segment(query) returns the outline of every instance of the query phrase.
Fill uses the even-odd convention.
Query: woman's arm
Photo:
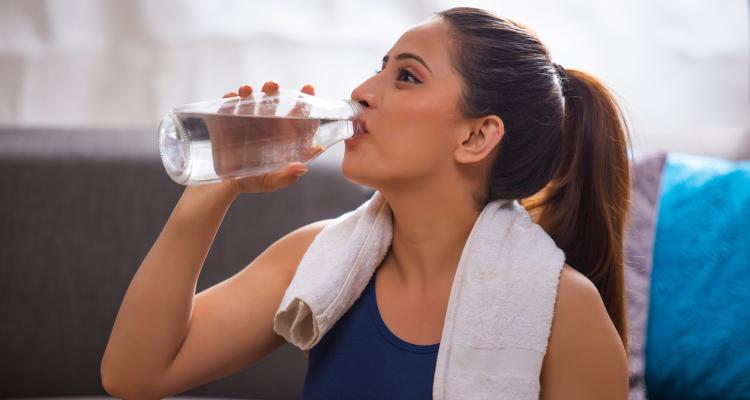
[[[566,264],[561,273],[551,332],[541,374],[541,399],[546,400],[627,399],[629,382],[627,355],[619,335],[606,310],[601,297],[592,282],[582,274]]]
[[[205,258],[225,214],[237,195],[225,183],[220,184],[186,188],[158,238],[133,277],[119,310],[101,365],[101,371],[104,387],[110,386],[112,379],[130,382],[138,382],[160,373],[170,365],[182,343],[190,321],[196,284]]]
[[[194,375],[219,375],[228,369],[236,368],[237,361],[215,360],[217,365],[201,365],[210,370],[184,377],[196,371],[186,371],[175,368],[175,362],[185,346],[190,344],[190,354],[204,354],[211,351],[215,337],[202,333],[203,340],[194,339],[195,325],[203,332],[204,320],[214,324],[228,320],[237,320],[241,317],[214,312],[204,318],[206,308],[216,307],[216,301],[234,300],[245,287],[252,293],[241,297],[248,303],[267,305],[264,310],[273,308],[267,304],[278,303],[286,273],[285,265],[295,266],[294,261],[285,256],[300,248],[300,236],[307,236],[304,229],[300,234],[288,235],[254,264],[283,265],[275,268],[255,268],[251,273],[241,273],[199,296],[195,295],[198,278],[207,254],[226,212],[239,194],[269,192],[290,186],[298,180],[300,171],[308,169],[302,162],[294,162],[276,171],[261,175],[232,179],[206,185],[186,187],[165,226],[133,277],[118,312],[100,367],[102,384],[108,392],[142,398],[153,381],[162,384],[166,371],[179,371],[168,376],[175,378],[170,381],[188,385]],[[256,335],[249,334],[242,336],[256,353],[260,353],[276,344],[260,340],[273,334],[270,324],[256,328]],[[268,80],[262,90],[267,94],[278,90],[278,84]],[[252,87],[244,86],[239,90],[244,98],[252,94]],[[302,89],[306,94],[315,95],[310,85]],[[267,316],[258,312],[243,320]],[[251,290],[265,283],[267,290]],[[237,343],[224,340],[225,345],[233,345]],[[235,97],[237,93],[229,93],[224,97]],[[239,314],[245,310],[232,309]],[[225,318],[219,321],[210,318]],[[199,346],[208,342],[205,348]]]

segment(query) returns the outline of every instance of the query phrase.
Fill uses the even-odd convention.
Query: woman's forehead
[[[449,30],[447,25],[443,20],[435,19],[430,21],[417,25],[406,32],[401,36],[390,50],[388,54],[389,58],[393,58],[397,55],[403,53],[409,53],[416,54],[424,60],[435,75],[441,72],[446,72],[450,66],[449,47]]]

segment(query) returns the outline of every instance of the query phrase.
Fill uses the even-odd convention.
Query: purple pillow
[[[628,323],[630,391],[629,400],[643,400],[647,399],[644,374],[644,361],[645,339],[648,317],[651,270],[661,176],[667,153],[661,152],[640,153],[636,152],[631,160],[630,168],[631,178],[631,202],[630,215],[626,230],[624,249],[625,260],[624,265],[624,273]]]

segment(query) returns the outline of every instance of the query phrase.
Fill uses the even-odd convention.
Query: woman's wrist
[[[189,212],[194,212],[198,210],[211,210],[219,212],[223,214],[238,196],[238,191],[235,184],[228,180],[216,183],[201,185],[186,186],[177,206],[178,208],[191,210]]]

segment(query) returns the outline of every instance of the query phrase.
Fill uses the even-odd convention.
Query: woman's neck
[[[469,190],[463,191],[455,188],[439,194],[424,192],[419,195],[401,192],[397,195],[385,196],[393,213],[393,235],[390,249],[387,256],[405,286],[418,290],[428,290],[437,281],[443,281],[453,276],[457,267],[467,239],[480,213],[475,207]]]

